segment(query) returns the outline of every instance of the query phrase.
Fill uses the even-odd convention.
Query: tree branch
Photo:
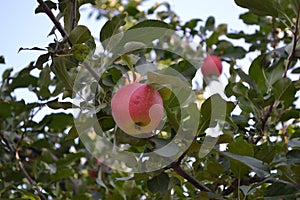
[[[63,27],[60,23],[56,18],[50,9],[47,5],[43,0],[37,0],[40,5],[43,9],[44,11],[54,24],[55,26],[61,34],[63,38],[68,36],[67,33]],[[69,41],[70,45],[73,45],[70,43]]]
[[[199,182],[199,181],[189,174],[184,170],[181,168],[178,162],[175,162],[171,164],[171,168],[179,175],[186,179],[186,180],[197,188],[202,191],[209,192],[211,192],[211,190],[207,187]]]
[[[83,62],[82,64],[89,72],[96,80],[98,83],[100,81],[100,77],[98,73],[88,64]]]

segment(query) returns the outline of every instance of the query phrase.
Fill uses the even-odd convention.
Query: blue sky
[[[0,22],[1,26],[0,49],[0,55],[4,55],[6,60],[6,65],[0,65],[0,73],[2,73],[5,68],[14,68],[15,71],[25,66],[31,61],[35,60],[43,52],[35,51],[22,51],[18,53],[18,49],[21,47],[46,47],[48,43],[53,41],[53,37],[47,37],[48,34],[53,26],[49,18],[44,14],[39,14],[35,15],[34,11],[37,5],[37,1],[33,0],[28,0],[24,1],[5,1],[0,8]],[[242,22],[238,18],[239,14],[245,11],[245,10],[235,5],[234,0],[184,0],[170,0],[169,2],[182,21],[186,21],[193,18],[200,18],[204,20],[210,15],[215,16],[217,24],[222,23],[227,23],[229,26],[229,30],[240,30],[245,28]],[[87,15],[83,14],[81,23],[87,25],[91,30],[93,35],[98,36],[100,28],[99,23],[91,19],[87,19]],[[156,2],[162,2],[162,0],[148,0],[145,5],[147,9]]]

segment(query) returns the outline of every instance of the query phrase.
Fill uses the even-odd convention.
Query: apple
[[[210,77],[212,76],[219,77],[222,72],[222,63],[220,59],[217,56],[211,55],[209,56],[207,56],[204,60],[201,69],[202,75],[203,73],[204,78]]]
[[[153,135],[153,131],[158,127],[162,119],[163,115],[163,101],[161,95],[151,86],[146,84],[136,83],[126,85],[119,89],[115,94],[112,99],[111,104],[112,115],[118,127],[128,134],[139,137],[148,137]]]

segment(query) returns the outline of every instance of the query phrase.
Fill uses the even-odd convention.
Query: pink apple
[[[207,57],[206,57],[203,62],[201,69],[201,71],[205,79],[206,78],[212,76],[214,76],[219,77],[222,72],[222,63],[220,59],[217,56],[211,55]]]
[[[159,92],[149,85],[137,83],[126,85],[119,89],[113,97],[111,103],[112,115],[117,125],[125,132],[131,135],[143,137],[153,135],[152,131],[156,129],[160,123],[162,119],[163,115],[163,102]]]

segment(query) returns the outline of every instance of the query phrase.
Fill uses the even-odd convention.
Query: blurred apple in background
[[[216,56],[212,55],[208,55],[204,60],[202,65],[201,70],[202,73],[204,78],[208,78],[212,76],[219,77],[221,75],[222,71],[222,64],[221,59]]]

